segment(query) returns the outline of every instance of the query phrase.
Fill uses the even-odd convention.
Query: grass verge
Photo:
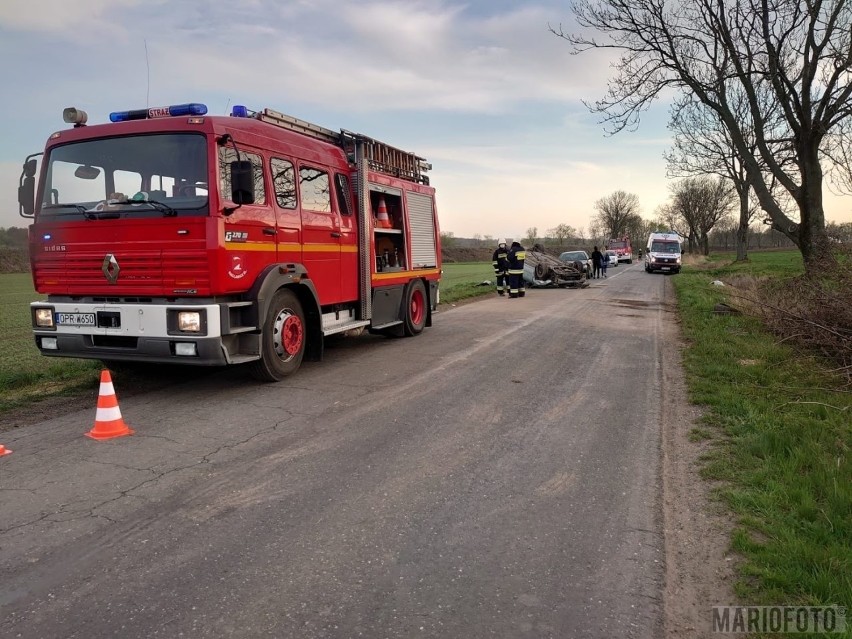
[[[440,298],[442,305],[451,304],[464,300],[495,293],[494,272],[490,262],[472,262],[470,263],[460,263],[444,264],[441,283]],[[487,280],[493,282],[489,287],[480,284]]]
[[[704,425],[694,434],[698,438],[712,437],[713,445],[702,470],[705,478],[721,481],[717,494],[738,517],[731,547],[742,555],[736,592],[742,602],[752,605],[849,605],[852,601],[852,469],[849,452],[852,445],[852,393],[839,377],[828,372],[833,365],[819,356],[796,350],[772,336],[758,319],[744,315],[715,315],[714,304],[726,301],[725,287],[712,286],[709,282],[739,273],[787,278],[801,274],[801,261],[792,253],[753,254],[750,263],[731,265],[711,260],[707,267],[687,268],[674,279],[687,346],[683,354],[691,400],[708,408]]]

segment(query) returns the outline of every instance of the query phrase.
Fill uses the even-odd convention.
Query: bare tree
[[[576,232],[572,226],[565,224],[560,224],[555,227],[548,230],[548,235],[556,239],[561,247],[566,239],[572,237]]]
[[[828,139],[828,143],[824,149],[825,155],[832,161],[832,167],[830,173],[831,183],[836,187],[836,191],[842,194],[852,194],[852,118],[843,121]]]
[[[604,33],[607,38],[599,41],[589,34],[566,34],[561,27],[550,31],[570,42],[576,52],[607,47],[621,52],[616,77],[611,78],[606,96],[589,108],[603,115],[603,123],[614,132],[637,126],[640,115],[663,91],[672,89],[692,95],[716,114],[728,132],[762,208],[772,220],[772,226],[797,244],[809,270],[832,258],[825,227],[820,149],[832,132],[852,115],[852,59],[849,36],[852,25],[852,4],[847,0],[694,0],[690,2],[670,2],[666,0],[576,0],[572,7],[580,27]],[[798,222],[787,215],[774,196],[763,169],[794,198],[798,211]],[[728,100],[734,87],[743,92],[748,104],[747,119],[738,118]],[[780,118],[766,112],[767,94],[779,110]],[[753,131],[758,153],[750,154],[747,131]],[[778,158],[793,157],[793,166],[785,166]]]
[[[678,205],[677,206],[674,202],[662,205],[658,209],[658,213],[661,223],[665,230],[671,230],[687,240],[688,252],[694,253],[697,242],[697,233],[687,220],[686,216],[682,215]],[[673,193],[677,189],[678,185],[672,186]],[[682,200],[679,204],[683,205]]]
[[[525,240],[526,240],[528,246],[530,247],[535,244],[538,236],[538,231],[537,227],[529,227],[526,232]]]
[[[696,244],[700,244],[704,255],[709,254],[709,234],[716,224],[730,213],[734,198],[734,189],[722,178],[697,177],[685,179],[673,187],[673,210],[685,220],[690,232],[688,238],[691,252]]]
[[[602,230],[608,232],[610,237],[621,237],[627,233],[629,224],[639,216],[640,207],[638,197],[634,194],[619,190],[596,201],[594,207],[597,212],[597,221]]]
[[[668,167],[669,176],[694,176],[715,174],[730,180],[739,198],[739,219],[736,237],[737,261],[745,261],[747,257],[749,227],[756,217],[757,209],[750,205],[751,180],[726,128],[715,113],[690,95],[684,95],[675,103],[669,128],[675,135],[672,149],[664,154]],[[745,118],[746,102],[741,94],[728,97],[733,111],[739,117]],[[746,131],[750,155],[756,155],[756,144],[752,132]]]

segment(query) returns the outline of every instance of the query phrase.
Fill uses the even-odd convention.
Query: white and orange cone
[[[380,198],[378,206],[377,225],[381,228],[392,228],[384,198]]]
[[[104,440],[134,434],[133,430],[123,421],[109,371],[104,369],[101,374],[98,402],[95,423],[92,429],[84,435],[96,440]]]
[[[2,457],[6,455],[11,454],[13,451],[5,447],[4,445],[0,444],[0,457]]]

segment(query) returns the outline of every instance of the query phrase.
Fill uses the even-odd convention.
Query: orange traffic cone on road
[[[381,228],[392,228],[384,198],[380,198],[378,206],[377,225]]]
[[[0,457],[10,454],[14,451],[11,450],[6,448],[4,445],[0,444]]]
[[[98,402],[95,423],[92,429],[85,435],[96,440],[104,440],[134,434],[133,430],[126,425],[122,418],[110,374],[108,370],[104,369],[101,374]]]

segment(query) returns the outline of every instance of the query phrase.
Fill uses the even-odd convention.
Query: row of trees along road
[[[575,34],[551,27],[553,33],[569,42],[576,54],[593,49],[613,49],[621,54],[604,98],[586,105],[599,115],[610,133],[638,127],[641,113],[664,92],[676,91],[671,127],[680,135],[685,129],[693,133],[671,154],[670,171],[683,175],[716,174],[732,181],[739,193],[741,217],[749,212],[748,195],[752,191],[771,226],[791,239],[800,250],[809,271],[832,259],[823,206],[824,176],[848,191],[852,184],[848,162],[852,137],[852,5],[848,0],[697,0],[676,3],[669,0],[575,0],[572,8],[580,29]]]

